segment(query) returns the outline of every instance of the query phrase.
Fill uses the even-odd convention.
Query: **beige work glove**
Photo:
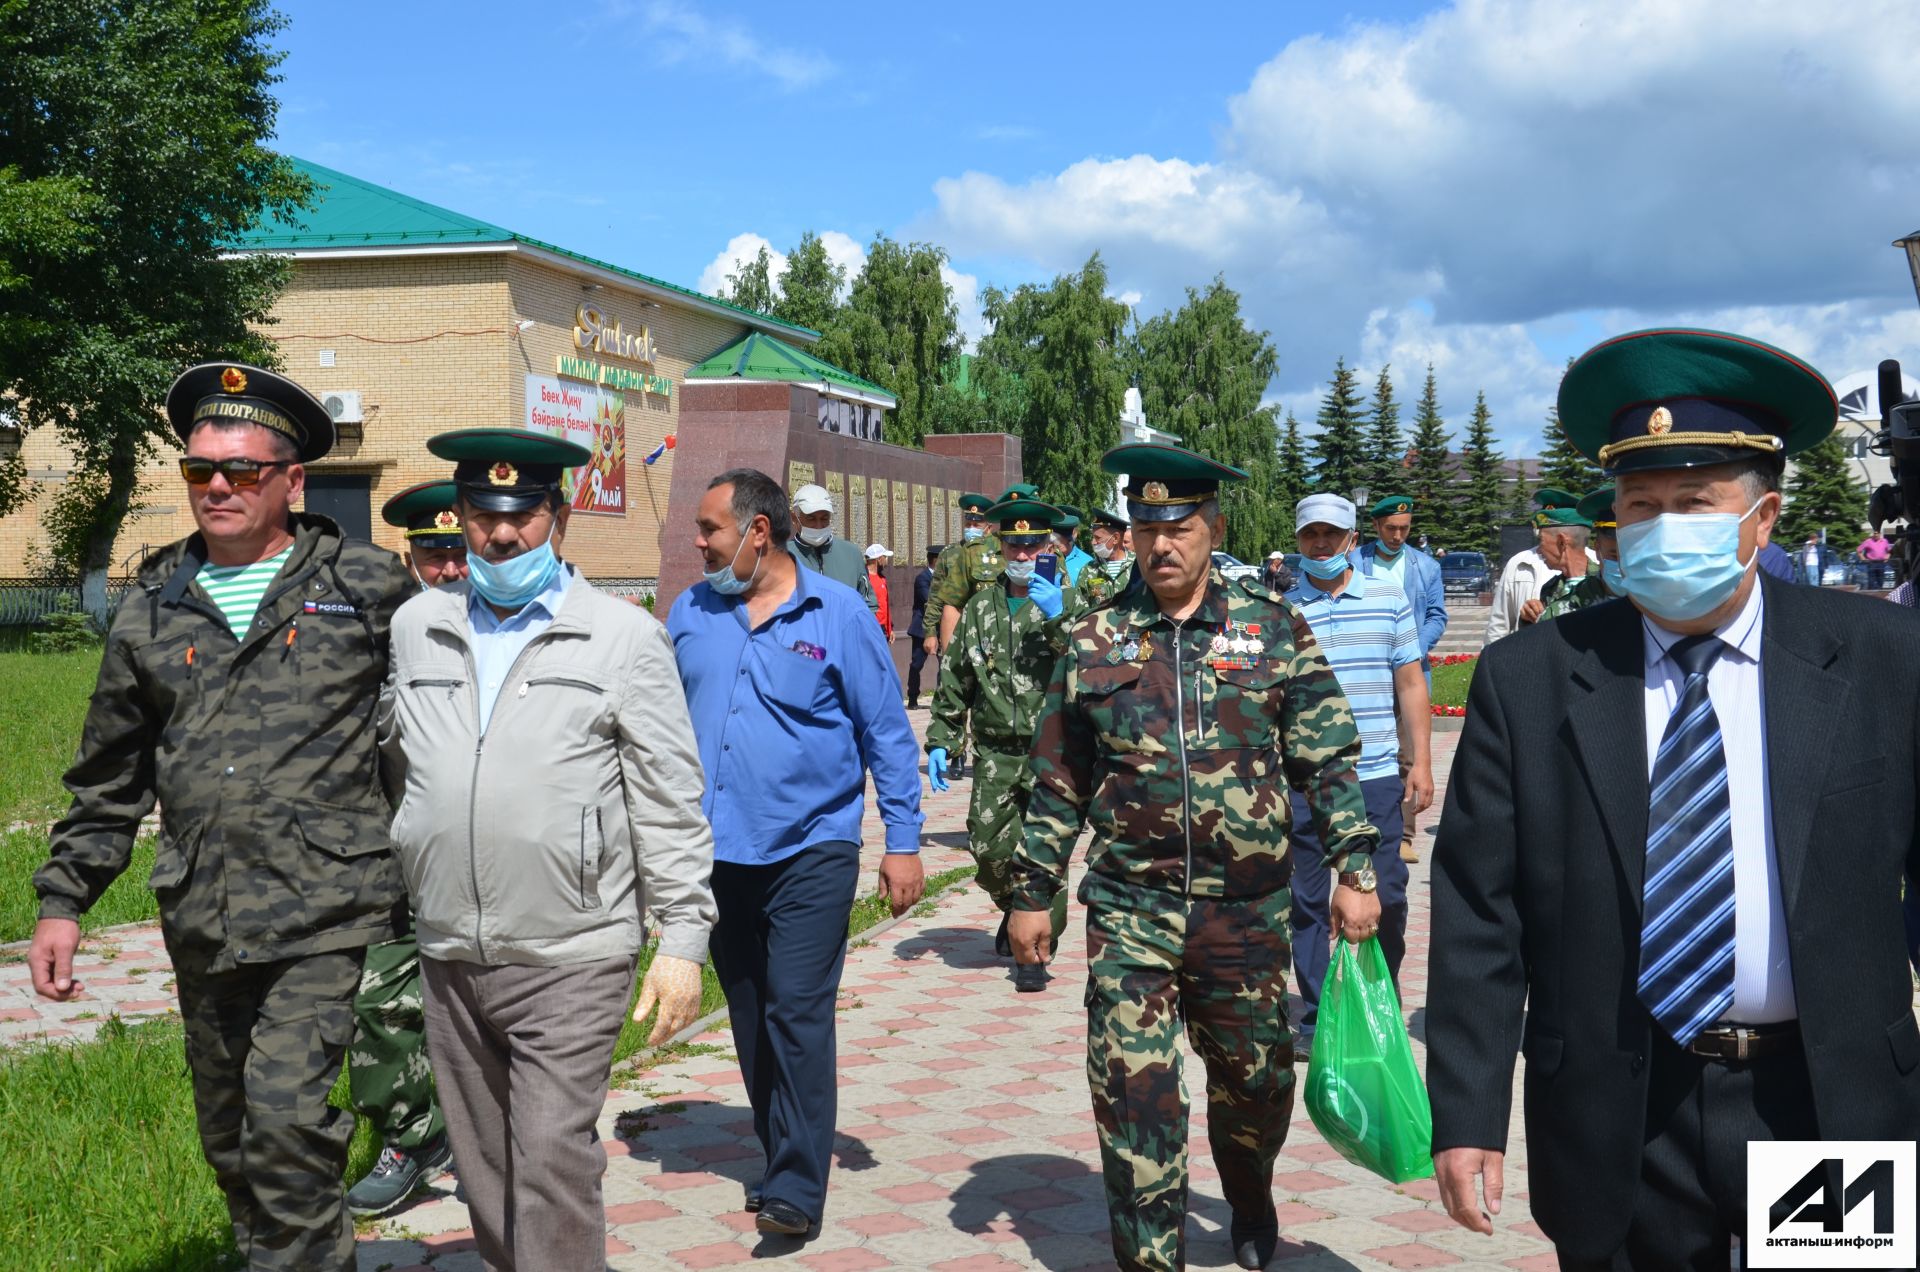
[[[690,1025],[697,1018],[702,996],[702,968],[700,963],[676,957],[656,954],[642,983],[641,991],[631,1019],[639,1024],[658,1006],[658,1014],[647,1045],[657,1046]]]

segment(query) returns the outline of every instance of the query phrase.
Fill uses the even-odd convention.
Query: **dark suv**
[[[1469,551],[1452,551],[1439,558],[1444,592],[1474,594],[1487,590],[1489,583],[1489,569],[1487,559],[1482,553]]]

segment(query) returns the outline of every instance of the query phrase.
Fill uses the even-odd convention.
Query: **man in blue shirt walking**
[[[676,600],[668,620],[705,773],[704,807],[715,833],[713,888],[719,914],[710,952],[730,1005],[730,1024],[766,1162],[765,1177],[747,1190],[746,1205],[761,1232],[801,1236],[811,1233],[822,1217],[837,1108],[834,1007],[857,880],[866,775],[872,772],[887,840],[878,882],[897,917],[921,896],[919,749],[904,710],[891,658],[866,601],[852,589],[800,567],[787,547],[793,529],[786,494],[772,478],[753,469],[734,469],[713,479],[698,508],[695,545],[705,557],[706,578]]]
[[[1421,664],[1431,688],[1430,654],[1443,635],[1448,622],[1443,580],[1437,560],[1409,543],[1414,507],[1410,497],[1392,494],[1377,501],[1370,510],[1376,539],[1358,549],[1358,571],[1370,577],[1385,575],[1406,595],[1418,633]],[[1410,805],[1403,805],[1400,856],[1405,863],[1419,861],[1416,845],[1417,815]],[[1401,755],[1401,776],[1404,783],[1411,760],[1405,753]]]
[[[1369,821],[1380,829],[1383,847],[1399,834],[1403,807],[1422,812],[1432,801],[1429,700],[1415,619],[1405,594],[1388,576],[1356,570],[1353,559],[1357,509],[1337,494],[1314,494],[1296,505],[1296,541],[1302,555],[1301,578],[1285,596],[1308,622],[1353,712],[1363,748],[1357,769]],[[1322,851],[1305,798],[1293,794],[1293,959],[1303,1005],[1294,1052],[1297,1061],[1308,1059],[1317,1022],[1317,1008],[1331,956],[1330,869],[1317,865]],[[1384,851],[1374,858],[1380,914],[1377,936],[1395,985],[1405,950],[1408,869],[1405,862]]]

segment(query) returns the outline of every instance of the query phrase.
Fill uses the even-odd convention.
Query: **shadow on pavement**
[[[993,945],[994,932],[990,929],[943,927],[922,930],[895,943],[894,957],[901,961],[912,962],[935,957],[948,966],[958,968],[986,968],[1005,964],[1010,966],[1010,961],[996,954]]]
[[[1058,1272],[1099,1263],[1110,1253],[1107,1213],[1099,1169],[1069,1156],[1046,1154],[1012,1154],[973,1162],[970,1175],[952,1191],[950,1218],[956,1230],[973,1235],[1010,1234],[1025,1244],[1028,1256],[1040,1266]]]

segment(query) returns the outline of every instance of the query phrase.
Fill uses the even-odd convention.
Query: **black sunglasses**
[[[196,457],[183,457],[179,462],[182,476],[190,486],[208,485],[217,471],[232,487],[248,487],[257,485],[266,470],[289,466],[299,461],[261,461],[244,458],[219,460]]]

